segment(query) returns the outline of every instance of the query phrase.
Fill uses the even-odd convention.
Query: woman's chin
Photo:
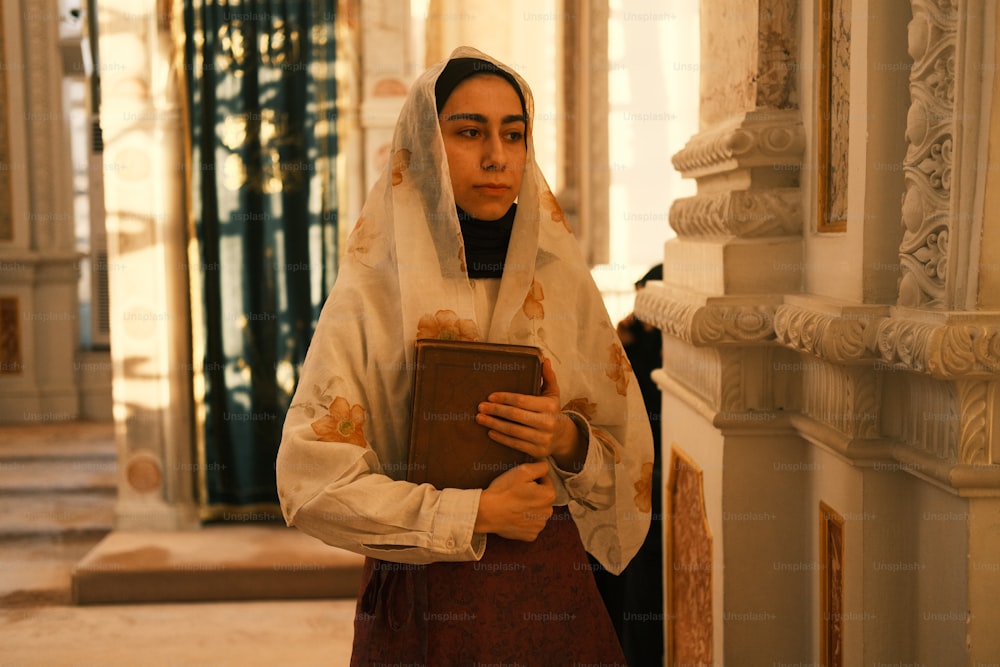
[[[502,204],[498,203],[496,204],[484,204],[467,207],[459,205],[464,211],[474,218],[479,220],[490,221],[498,220],[506,214],[510,207],[510,203]]]

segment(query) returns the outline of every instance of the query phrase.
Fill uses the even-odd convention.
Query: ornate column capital
[[[784,346],[800,352],[806,352],[829,362],[844,364],[873,361],[876,356],[867,343],[879,321],[888,314],[888,306],[870,306],[842,303],[818,297],[806,297],[786,296],[782,305],[777,308],[775,319],[776,342]]]
[[[743,168],[766,166],[786,169],[796,176],[807,143],[799,109],[788,109],[784,110],[761,108],[736,115],[713,129],[697,134],[689,140],[683,149],[673,156],[672,161],[675,168],[688,178],[700,178]]]
[[[1000,372],[1000,313],[933,313],[897,307],[893,309],[893,316],[880,321],[868,346],[886,364],[946,380],[986,378]]]
[[[850,304],[815,296],[787,296],[775,311],[775,341],[781,345],[835,364],[875,363],[887,369],[910,371],[942,380],[985,379],[1000,371],[1000,312],[945,312],[879,305]]]
[[[641,320],[659,328],[665,333],[676,337],[695,346],[742,345],[765,343],[774,339],[774,314],[781,300],[781,296],[727,297],[708,297],[672,287],[661,282],[650,282],[636,295],[635,314]]]
[[[801,232],[803,211],[801,193],[797,187],[755,190],[735,190],[678,199],[671,206],[669,217],[671,226],[680,237],[732,236],[742,238],[754,238],[797,235]]]

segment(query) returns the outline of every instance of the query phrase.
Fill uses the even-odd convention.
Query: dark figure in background
[[[599,589],[611,616],[630,667],[642,667],[662,664],[664,652],[664,632],[662,523],[663,517],[661,474],[661,438],[660,425],[661,393],[650,375],[652,371],[662,366],[662,336],[659,330],[637,319],[632,312],[616,326],[618,334],[638,382],[652,429],[655,456],[652,481],[652,520],[648,534],[640,550],[623,572],[616,577],[591,558],[591,562]],[[662,263],[652,268],[635,285],[638,293],[649,280],[662,280]]]

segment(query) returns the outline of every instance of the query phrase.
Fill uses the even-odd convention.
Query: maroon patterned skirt
[[[509,667],[552,667],[584,665],[625,667],[626,663],[612,624],[599,593],[575,523],[565,507],[556,507],[547,525],[534,542],[513,541],[490,534],[483,559],[475,562],[448,562],[425,565],[409,565],[366,558],[355,623],[352,667],[402,666],[465,667],[482,664]]]

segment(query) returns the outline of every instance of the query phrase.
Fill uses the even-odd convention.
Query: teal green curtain
[[[335,276],[337,213],[334,167],[337,152],[334,17],[336,0],[241,1],[237,0],[184,0],[185,56],[191,150],[192,231],[199,259],[191,264],[195,366],[203,375],[198,407],[199,476],[203,518],[261,518],[277,513],[274,466],[281,428],[316,320]]]

